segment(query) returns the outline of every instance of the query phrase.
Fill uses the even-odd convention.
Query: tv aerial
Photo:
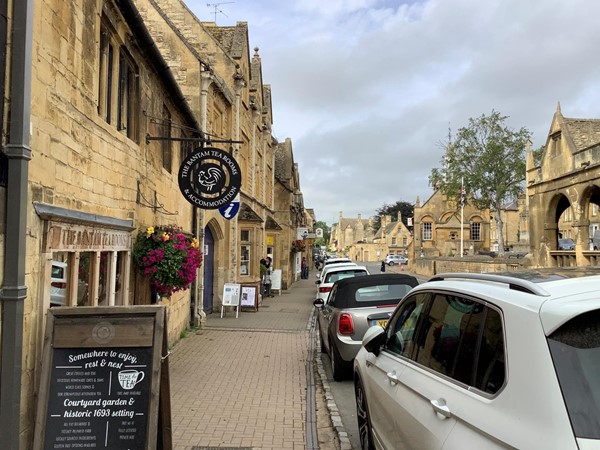
[[[228,17],[220,8],[219,9],[220,5],[236,3],[234,2],[221,2],[219,3],[207,3],[207,7],[211,7],[215,9],[214,10],[212,14],[214,14],[214,22],[216,22],[216,18],[218,13],[222,14],[226,17]]]

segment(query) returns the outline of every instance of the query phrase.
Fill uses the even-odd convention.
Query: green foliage
[[[527,143],[531,137],[531,133],[525,128],[514,131],[503,124],[508,116],[503,116],[498,112],[492,110],[491,114],[469,119],[469,125],[459,129],[454,140],[450,142],[443,162],[444,168],[433,168],[429,180],[434,189],[440,189],[446,194],[460,199],[461,181],[464,181],[466,193],[465,201],[471,201],[480,209],[498,210],[506,203],[517,198],[524,191],[525,169],[525,151]]]
[[[139,232],[133,247],[133,256],[136,264],[141,273],[150,278],[150,282],[160,296],[170,297],[172,293],[181,290],[186,290],[196,278],[197,270],[202,262],[202,254],[199,248],[199,244],[196,238],[188,239],[179,227],[172,225],[161,227],[150,227]]]
[[[407,219],[413,217],[414,213],[414,206],[410,203],[403,201],[398,201],[392,205],[384,204],[383,206],[376,210],[377,214],[374,218],[372,229],[376,231],[380,229],[381,225],[381,220],[382,216],[388,215],[392,217],[392,221],[396,221],[398,217],[398,213],[400,213],[402,222],[407,226]]]
[[[328,244],[330,235],[330,229],[324,221],[316,221],[314,225],[314,230],[318,229],[316,228],[321,228],[323,231],[323,238],[319,238],[315,240],[315,244],[319,246],[325,246]]]

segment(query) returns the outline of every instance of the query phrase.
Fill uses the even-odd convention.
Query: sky
[[[314,208],[316,219],[332,225],[342,212],[344,218],[371,217],[383,206],[402,202],[426,201],[433,193],[428,181],[432,168],[440,168],[449,134],[467,126],[470,119],[496,111],[507,117],[505,124],[516,130],[525,127],[532,133],[533,149],[544,145],[558,102],[565,118],[600,118],[600,33],[596,24],[600,13],[600,0],[240,0],[209,3],[198,0],[183,0],[201,21],[213,21],[222,26],[230,26],[241,20],[248,23],[250,49],[259,48],[264,83],[272,86],[273,134],[280,142],[290,137],[299,173],[305,208]]]

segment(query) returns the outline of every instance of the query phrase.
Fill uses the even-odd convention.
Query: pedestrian
[[[266,266],[266,261],[264,258],[260,260],[260,269],[261,289],[261,295],[265,295],[266,290],[265,285],[266,276],[268,272],[268,270]]]
[[[272,269],[268,268],[264,278],[265,296],[266,297],[274,297],[274,296],[271,291],[271,270]]]
[[[304,279],[308,279],[308,266],[305,257],[302,257],[301,264],[301,278]]]
[[[381,264],[381,272],[385,272],[386,268],[385,267],[385,261],[382,261]]]

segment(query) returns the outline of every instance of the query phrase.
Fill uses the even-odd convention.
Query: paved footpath
[[[172,348],[169,361],[173,439],[173,449],[198,450],[216,449],[315,450],[340,450],[339,438],[332,425],[319,377],[311,374],[312,361],[308,360],[310,352],[316,352],[311,346],[312,303],[316,292],[314,270],[308,280],[300,279],[288,290],[263,300],[257,312],[240,312],[237,319],[234,308],[229,308],[222,319],[220,312],[210,314],[201,328],[180,341]],[[307,425],[307,416],[310,423],[317,423],[316,436]]]

